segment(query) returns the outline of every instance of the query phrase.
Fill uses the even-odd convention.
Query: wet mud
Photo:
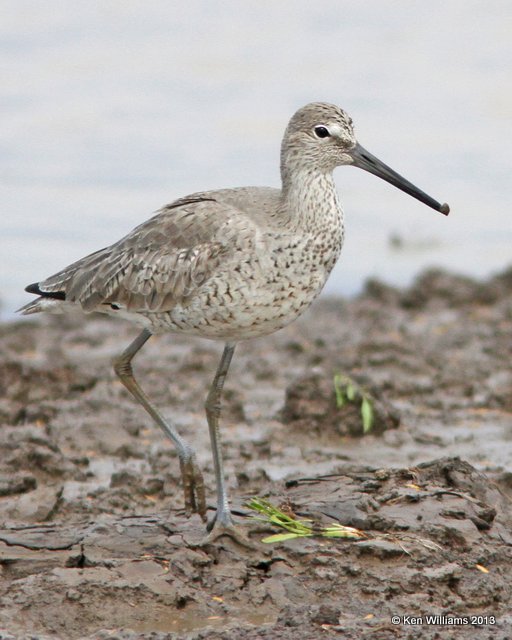
[[[482,283],[434,270],[423,274],[410,288],[400,291],[374,280],[356,300],[322,299],[297,323],[270,337],[238,345],[226,386],[222,430],[226,469],[236,517],[259,548],[250,551],[225,538],[214,545],[197,547],[205,528],[198,516],[185,517],[177,457],[172,447],[118,381],[109,363],[136,336],[136,328],[101,317],[51,317],[0,326],[0,639],[32,638],[152,640],[372,638],[512,638],[512,269]],[[220,344],[171,335],[153,337],[133,362],[135,373],[148,394],[196,448],[207,486],[210,518],[215,510],[214,476],[202,403],[222,350]],[[245,503],[257,495],[320,527],[335,522],[357,528],[365,535],[359,540],[325,538],[319,535],[270,544],[260,542],[277,528],[255,519]],[[370,425],[361,412],[364,398],[371,406]]]

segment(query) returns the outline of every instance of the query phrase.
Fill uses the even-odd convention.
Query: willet
[[[288,124],[281,146],[281,170],[282,188],[246,187],[196,193],[170,203],[118,242],[77,261],[56,274],[25,289],[40,296],[20,310],[24,315],[43,311],[60,312],[73,305],[87,312],[97,311],[124,318],[144,327],[139,335],[114,362],[114,368],[122,383],[174,443],[179,457],[187,513],[197,512],[206,520],[205,484],[192,447],[180,436],[172,422],[163,418],[135,379],[130,362],[152,334],[171,331],[224,341],[224,350],[205,403],[213,456],[218,506],[205,542],[226,534],[245,545],[249,540],[235,527],[230,510],[223,468],[219,429],[222,391],[237,341],[273,333],[296,319],[320,293],[341,251],[344,235],[344,221],[332,174],[337,165],[354,165],[374,174],[447,216],[449,205],[440,204],[365,150],[356,140],[351,119],[341,108],[325,103],[310,103],[296,112]]]

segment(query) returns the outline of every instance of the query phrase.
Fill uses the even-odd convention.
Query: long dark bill
[[[432,208],[440,212],[445,215],[448,215],[450,211],[449,205],[445,203],[441,204],[429,196],[370,153],[357,143],[353,150],[349,152],[353,160],[353,165],[369,172],[377,176]]]

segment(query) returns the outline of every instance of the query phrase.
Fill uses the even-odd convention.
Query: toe
[[[261,552],[263,548],[262,546],[250,540],[245,531],[241,528],[232,523],[226,523],[218,521],[215,521],[209,533],[204,538],[193,546],[204,547],[216,543],[221,537],[228,537],[235,542],[244,548]]]

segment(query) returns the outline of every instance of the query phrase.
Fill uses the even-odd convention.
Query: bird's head
[[[318,102],[308,104],[300,109],[292,116],[284,135],[281,151],[281,169],[284,180],[289,174],[316,171],[330,174],[337,166],[351,165],[361,168],[377,176],[445,215],[449,214],[449,206],[438,202],[429,196],[363,148],[358,142],[355,135],[352,120],[348,114],[337,106],[327,103]]]

